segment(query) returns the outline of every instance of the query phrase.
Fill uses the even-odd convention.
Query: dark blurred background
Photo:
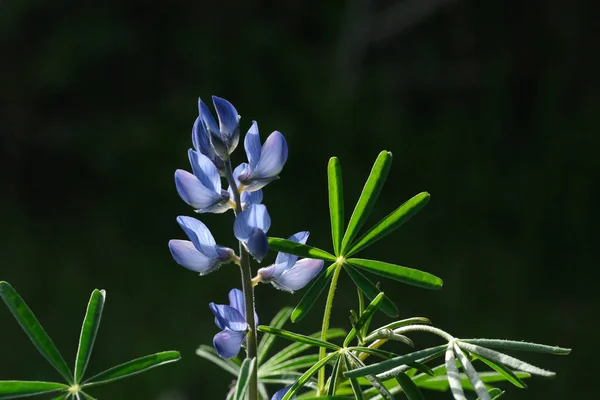
[[[108,294],[103,323],[89,372],[93,373],[123,361],[160,350],[179,349],[183,361],[93,391],[100,399],[223,399],[231,378],[193,353],[200,343],[210,344],[217,330],[207,303],[225,303],[228,289],[239,286],[237,269],[230,266],[203,278],[176,265],[167,249],[168,239],[185,237],[175,222],[176,215],[193,215],[174,190],[173,173],[176,168],[188,168],[187,154],[198,95],[209,102],[212,93],[230,99],[242,116],[243,133],[256,118],[263,139],[276,128],[285,134],[289,145],[289,159],[281,178],[263,191],[273,222],[270,234],[283,237],[300,230],[311,230],[311,244],[331,249],[326,188],[326,164],[332,154],[341,157],[348,218],[377,153],[384,148],[394,153],[394,164],[370,224],[424,189],[433,195],[428,207],[401,229],[362,254],[428,271],[445,279],[444,290],[431,292],[382,280],[382,288],[399,303],[402,317],[422,315],[459,337],[494,337],[527,340],[575,348],[571,356],[522,355],[526,360],[559,373],[555,380],[531,379],[528,392],[511,387],[508,398],[592,398],[598,395],[583,371],[585,341],[592,335],[597,262],[592,236],[599,219],[599,65],[596,57],[600,38],[592,2],[434,0],[273,2],[90,2],[4,0],[0,2],[0,203],[2,228],[0,278],[12,283],[30,305],[71,364],[88,296],[93,288],[105,288]],[[58,379],[2,305],[0,309],[0,379]],[[294,305],[300,298],[264,285],[257,288],[258,313],[265,323],[284,305]],[[344,276],[334,306],[334,325],[348,328],[348,308],[356,307],[354,285]],[[232,214],[201,216],[219,243],[233,248]],[[308,334],[318,329],[324,297],[307,320],[289,328]],[[417,346],[431,343],[431,337],[415,335]],[[243,161],[241,145],[234,160]],[[447,393],[430,399],[450,399]]]

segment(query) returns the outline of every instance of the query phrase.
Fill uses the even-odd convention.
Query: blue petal
[[[204,102],[199,98],[199,110],[201,119],[208,134],[211,132],[219,133],[219,129],[215,120],[210,110]]]
[[[260,159],[261,153],[261,146],[258,128],[256,121],[253,121],[252,124],[245,137],[244,145],[249,163],[250,167],[254,169],[258,163]]]
[[[250,192],[243,191],[241,195],[242,208],[245,209],[249,208],[250,206],[254,204],[258,204],[262,203],[263,198],[263,194],[261,189],[256,191]]]
[[[220,131],[223,136],[227,137],[231,144],[230,153],[234,150],[237,145],[237,140],[234,139],[237,135],[239,141],[239,116],[237,111],[233,105],[228,101],[222,98],[215,96],[212,97],[219,121]],[[231,141],[235,140],[235,144]]]
[[[241,179],[242,182],[244,182],[244,192],[253,192],[261,189],[271,182],[279,179],[278,175],[270,178],[263,178],[259,180],[255,180],[254,178],[249,178],[249,180],[245,180]],[[246,172],[239,177],[244,178]]]
[[[204,255],[197,250],[192,242],[183,240],[169,240],[169,249],[175,261],[180,265],[187,269],[197,272],[201,275],[207,274],[217,269],[222,263],[217,260],[212,259]]]
[[[220,305],[212,302],[208,305],[216,318],[217,324],[221,330],[227,328],[233,331],[245,332],[247,328],[247,324],[245,319],[243,315],[236,309],[230,306],[224,305]]]
[[[271,399],[272,400],[282,400],[292,386],[293,385],[290,385],[276,392]],[[293,395],[291,399],[293,399],[297,396]]]
[[[298,256],[291,255],[286,253],[279,252],[275,260],[275,264],[280,264],[285,265],[286,269],[291,267],[295,264],[298,259]],[[288,240],[292,241],[297,243],[306,244],[307,240],[309,236],[309,232],[305,231],[301,231],[289,237]]]
[[[198,116],[195,121],[193,126],[192,133],[192,142],[195,149],[200,152],[210,157],[211,154],[214,153],[210,145],[207,132],[200,116]]]
[[[208,257],[214,259],[222,259],[223,253],[218,249],[223,249],[219,246],[217,246],[213,237],[208,228],[201,222],[195,218],[184,216],[178,216],[177,221],[186,234],[193,243],[196,249]]]
[[[269,248],[266,234],[259,228],[255,228],[252,234],[248,240],[244,244],[251,255],[260,263],[268,253]]]
[[[277,176],[283,168],[288,156],[288,148],[285,139],[281,133],[277,131],[275,131],[268,137],[263,146],[259,162],[253,170],[252,173],[251,179],[258,179],[258,180],[271,178]]]
[[[227,199],[223,199],[221,193],[218,193],[204,186],[196,176],[184,170],[176,170],[175,177],[176,189],[181,198],[188,204],[196,209],[202,209],[210,207]]]
[[[262,281],[268,281],[273,278],[275,274],[277,271],[277,266],[274,264],[267,267],[262,268],[258,269],[257,274],[261,277]],[[281,274],[283,271],[282,269]]]
[[[189,149],[188,151],[188,155],[193,172],[203,185],[208,188],[217,193],[221,193],[221,181],[219,173],[213,162],[205,155],[199,152]]]
[[[239,352],[241,348],[242,343],[245,336],[245,332],[238,332],[225,329],[214,336],[213,343],[216,350],[220,357],[225,358],[232,358],[236,356]]]
[[[241,315],[245,317],[245,305],[244,296],[242,291],[238,289],[232,289],[229,293],[228,298],[229,296],[230,306],[238,311]]]
[[[293,267],[285,271],[281,276],[276,279],[272,280],[272,284],[279,289],[291,292],[302,289],[304,287],[316,276],[317,276],[322,269],[324,262],[323,260],[310,259],[306,258],[295,263]]]
[[[255,228],[262,230],[264,234],[269,230],[271,222],[266,206],[261,204],[255,204],[238,214],[234,223],[234,233],[237,239],[241,241],[247,241],[253,233]]]

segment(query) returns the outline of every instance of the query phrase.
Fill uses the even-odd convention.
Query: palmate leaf
[[[365,295],[371,302],[380,292],[379,288],[359,271],[350,265],[344,263],[344,268],[354,283]],[[399,314],[399,310],[389,297],[384,295],[380,309],[388,316],[395,319]]]
[[[273,237],[268,237],[268,243],[270,248],[277,251],[308,258],[319,259],[333,262],[337,260],[337,257],[321,249],[285,239]]]
[[[429,273],[414,269],[397,265],[374,260],[361,259],[355,258],[349,258],[346,262],[358,268],[364,269],[379,275],[405,283],[411,285],[428,289],[440,289],[443,285],[443,281],[439,278]]]
[[[165,364],[177,361],[181,358],[180,353],[176,351],[167,351],[145,356],[116,366],[98,374],[86,380],[81,386],[86,387],[102,384],[125,378]]]
[[[338,158],[332,157],[329,162],[328,167],[328,183],[329,203],[331,226],[333,247],[335,255],[339,256],[344,233],[344,213],[343,190],[342,172],[340,163]]]
[[[322,293],[329,282],[331,280],[338,263],[334,263],[319,275],[313,282],[293,311],[291,317],[292,322],[300,322],[308,313]]]
[[[253,359],[246,358],[241,365],[239,375],[237,380],[236,385],[234,400],[244,400],[248,391],[250,382],[250,378],[256,368],[256,358],[251,358]]]
[[[258,365],[262,365],[263,361],[267,355],[275,339],[275,336],[266,334],[262,338],[258,346],[257,352],[258,354],[258,360],[257,358]],[[292,312],[292,309],[288,307],[285,307],[278,312],[272,320],[269,325],[274,328],[281,328],[289,318]]]
[[[335,357],[339,357],[341,355],[337,352],[333,352],[328,355],[315,364],[302,375],[290,388],[282,400],[291,400],[296,393],[310,378],[328,362]]]
[[[81,331],[75,367],[75,374],[74,379],[76,383],[79,383],[83,377],[87,366],[89,362],[100,323],[106,295],[105,291],[96,289],[92,293],[88,305]]]
[[[292,332],[285,330],[274,328],[268,326],[260,325],[257,329],[261,332],[275,335],[295,342],[307,344],[312,346],[323,347],[332,350],[339,350],[340,347],[332,343],[320,340],[313,337],[300,334]]]
[[[73,384],[73,375],[62,356],[31,310],[20,296],[8,282],[2,281],[0,284],[0,296],[3,300],[23,330],[27,335],[38,350],[61,375],[68,383]]]
[[[519,341],[496,339],[462,339],[459,341],[490,348],[507,350],[524,351],[542,353],[557,355],[568,355],[571,351],[571,349],[534,343]]]
[[[51,382],[33,381],[0,381],[0,399],[9,399],[32,396],[39,394],[48,394],[62,390],[67,390],[70,386],[64,384]]]
[[[357,240],[345,254],[348,257],[371,245],[386,236],[393,232],[415,215],[428,203],[430,196],[426,191],[418,194],[404,203],[391,213],[371,228]]]
[[[370,174],[366,182],[362,192],[352,214],[342,241],[340,253],[345,255],[354,238],[357,234],[370,214],[376,202],[386,179],[391,166],[392,158],[392,152],[382,151],[378,156],[373,166]]]
[[[379,293],[375,298],[363,312],[353,328],[349,333],[345,339],[343,343],[344,348],[350,344],[350,343],[356,336],[358,332],[361,332],[361,329],[369,324],[374,314],[379,308],[384,297],[384,293]]]

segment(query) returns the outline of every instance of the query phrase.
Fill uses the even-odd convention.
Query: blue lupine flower
[[[290,385],[276,392],[271,399],[272,400],[282,400],[283,398],[287,393],[290,389],[292,385]],[[293,395],[292,398],[293,399],[297,396]]]
[[[234,151],[238,144],[240,135],[239,128],[239,116],[234,106],[226,100],[213,95],[213,101],[219,122],[218,126],[209,108],[199,99],[199,106],[200,118],[207,138],[214,152],[217,156],[223,160],[227,160],[230,154]],[[208,144],[206,139],[198,137],[198,145],[202,148]]]
[[[215,316],[215,323],[222,331],[215,335],[213,340],[213,344],[220,357],[227,358],[231,358],[236,356],[239,352],[248,328],[245,315],[245,305],[243,292],[237,289],[232,289],[229,293],[229,297],[230,305],[219,305],[212,302],[209,305]],[[255,312],[255,320],[258,325],[258,318]]]
[[[243,171],[239,178],[241,183],[245,185],[244,191],[254,191],[260,189],[270,182],[274,180],[278,179],[278,175],[282,170],[287,159],[288,153],[288,148],[285,139],[281,133],[277,131],[273,132],[266,140],[263,146],[261,146],[257,123],[253,121],[252,125],[245,137],[244,144],[249,163],[248,167]]]
[[[254,191],[250,192],[246,191],[242,191],[240,195],[241,199],[242,207],[243,211],[253,204],[258,204],[262,203],[263,197],[262,191],[261,189]],[[238,188],[240,187],[239,176],[249,165],[246,163],[241,163],[233,172],[234,180]],[[230,186],[228,189],[231,199],[235,198],[233,192],[233,188]]]
[[[201,222],[194,218],[185,216],[178,216],[177,221],[191,241],[181,240],[169,240],[169,248],[173,257],[178,264],[190,270],[198,272],[201,276],[207,274],[219,268],[222,264],[231,262],[235,256],[234,252],[232,249],[217,245],[212,235],[207,227]]]
[[[275,263],[271,266],[259,269],[257,273],[262,282],[271,282],[275,288],[292,293],[303,288],[316,276],[317,276],[323,267],[323,260],[305,258],[298,261],[298,256],[288,254],[279,252],[276,259]],[[287,239],[305,245],[310,232],[299,232]]]
[[[268,252],[268,243],[266,234],[270,228],[271,220],[265,205],[259,204],[252,204],[251,206],[237,215],[234,224],[234,233],[237,239],[241,241],[249,252],[257,261],[261,262]]]
[[[188,154],[193,173],[178,169],[175,173],[175,180],[177,191],[182,199],[200,213],[210,212],[215,213],[221,213],[226,211],[232,207],[230,200],[230,192],[222,190],[220,175],[214,163],[206,156],[200,152],[189,149]]]

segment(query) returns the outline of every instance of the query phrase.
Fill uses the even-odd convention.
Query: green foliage
[[[180,359],[180,354],[176,351],[169,351],[150,355],[130,361],[109,369],[83,381],[84,374],[90,358],[100,323],[105,299],[105,291],[96,289],[92,293],[83,323],[79,341],[74,374],[72,374],[61,355],[28,306],[11,285],[3,281],[0,284],[0,296],[24,331],[38,350],[63,377],[68,384],[49,382],[25,381],[0,381],[0,399],[4,399],[26,397],[39,394],[60,393],[56,399],[78,398],[93,399],[89,394],[85,393],[83,389],[96,385],[108,383],[118,379],[122,379]]]

